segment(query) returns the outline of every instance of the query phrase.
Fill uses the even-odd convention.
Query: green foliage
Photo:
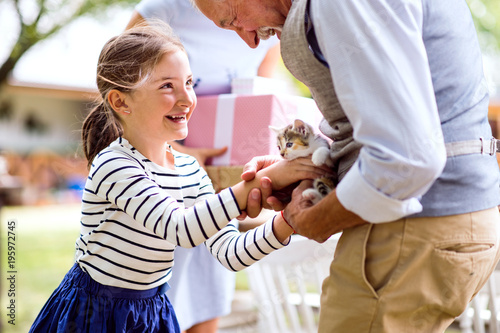
[[[493,52],[500,49],[500,1],[496,0],[467,0],[472,14],[483,52]]]
[[[63,27],[80,17],[88,15],[94,16],[99,15],[112,5],[117,6],[130,6],[138,2],[137,0],[84,0],[80,1],[64,0],[29,0],[25,1],[13,0],[0,0],[3,4],[4,8],[8,6],[14,8],[13,13],[13,19],[17,22],[18,31],[17,38],[12,47],[10,54],[0,67],[0,86],[5,82],[9,74],[13,69],[21,57],[34,45],[59,31]]]

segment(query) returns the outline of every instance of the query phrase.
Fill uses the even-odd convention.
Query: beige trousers
[[[499,237],[500,217],[497,207],[488,210],[453,216],[403,219],[395,222],[380,224],[368,224],[345,230],[340,238],[330,270],[330,276],[324,281],[321,302],[319,332],[352,333],[426,333],[443,332],[464,310],[471,299],[486,282],[499,260]]]

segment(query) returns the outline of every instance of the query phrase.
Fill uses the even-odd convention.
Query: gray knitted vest
[[[491,138],[491,129],[487,120],[488,102],[488,92],[485,88],[481,56],[476,34],[467,3],[453,0],[422,0],[424,21],[422,36],[427,52],[439,114],[445,142],[453,142],[483,138],[487,139]],[[352,127],[344,113],[336,95],[329,69],[317,60],[310,50],[306,37],[305,16],[308,0],[294,0],[286,20],[281,37],[281,50],[284,63],[293,75],[309,87],[314,98],[325,119],[321,124],[320,128],[323,133],[334,140],[332,147],[338,167],[339,179],[344,175],[356,160],[360,147],[352,138]],[[499,169],[496,157],[485,154],[472,154],[448,158],[445,168],[442,174],[422,198],[423,211],[415,216],[439,216],[466,213],[494,207],[500,204],[499,177]],[[449,8],[454,8],[451,14]]]
[[[336,95],[329,69],[315,58],[310,50],[305,31],[305,23],[304,19],[307,4],[307,0],[294,0],[284,25],[281,37],[281,53],[285,65],[294,77],[308,86],[315,101],[323,115],[324,119],[320,125],[321,132],[333,140],[332,146],[333,158],[336,163],[339,180],[343,177],[355,161],[358,155],[361,145],[353,140],[352,133],[352,127],[345,115]]]

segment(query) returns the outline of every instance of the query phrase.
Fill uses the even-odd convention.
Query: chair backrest
[[[325,242],[321,244],[298,235],[293,235],[290,244],[282,249],[275,251],[257,263],[246,269],[250,288],[255,297],[259,321],[259,332],[317,332],[317,325],[322,281],[329,273],[329,267],[332,260],[339,235],[335,235]]]

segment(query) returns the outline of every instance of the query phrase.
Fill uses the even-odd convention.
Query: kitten
[[[275,132],[277,136],[277,143],[280,154],[284,158],[290,160],[300,157],[306,157],[312,154],[312,162],[316,165],[321,165],[326,164],[331,167],[333,163],[330,157],[330,147],[328,141],[319,135],[315,135],[313,127],[299,119],[295,119],[293,123],[283,128],[278,128],[270,126],[268,127]]]
[[[323,176],[318,178],[314,179],[313,183],[313,187],[308,189],[304,190],[302,194],[303,198],[310,200],[314,205],[318,202],[335,188],[336,184],[334,178],[325,176]]]
[[[313,163],[318,166],[325,164],[330,167],[334,166],[330,153],[330,147],[328,141],[319,135],[315,134],[313,128],[308,124],[296,118],[293,123],[283,128],[268,127],[276,133],[278,148],[282,157],[286,159],[292,160],[299,157],[306,157],[310,155]],[[314,180],[313,184],[313,188],[308,189],[303,192],[303,197],[311,201],[315,204],[334,189],[336,185],[334,178],[324,176]]]

